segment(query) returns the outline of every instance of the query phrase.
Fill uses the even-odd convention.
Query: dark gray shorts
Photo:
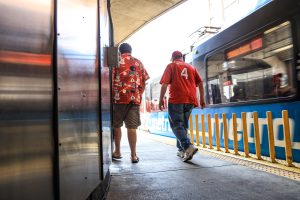
[[[132,129],[136,129],[141,125],[140,114],[140,107],[139,105],[131,104],[113,104],[113,127],[115,128],[119,128],[123,126],[123,122],[125,122],[125,127],[128,128]]]

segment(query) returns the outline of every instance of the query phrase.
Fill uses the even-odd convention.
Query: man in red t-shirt
[[[200,97],[200,106],[202,110],[205,106],[204,97],[204,91],[202,79],[196,69],[196,68],[187,63],[184,62],[182,53],[178,51],[174,51],[172,54],[172,63],[168,64],[160,81],[161,87],[159,105],[159,109],[163,111],[164,105],[164,96],[169,85],[169,99],[168,110],[169,120],[171,128],[177,139],[177,143],[178,151],[177,155],[183,158],[184,163],[185,162],[192,159],[194,154],[198,151],[198,148],[194,147],[190,142],[187,136],[187,131],[189,118],[193,108],[198,106],[198,101],[196,95],[196,87],[200,88],[199,89]]]
[[[113,120],[114,134],[115,148],[113,154],[113,158],[117,159],[121,157],[120,144],[122,132],[121,131],[121,127],[123,126],[123,122],[125,122],[125,126],[127,130],[129,144],[131,151],[131,159],[132,163],[136,163],[140,161],[136,154],[136,139],[137,141],[136,131],[137,127],[141,125],[140,116],[140,105],[142,101],[142,95],[145,89],[146,82],[149,78],[148,74],[143,65],[142,62],[132,56],[131,55],[132,49],[130,45],[126,43],[124,43],[119,46],[119,50],[121,55],[118,67],[113,68],[112,75],[113,83],[112,87],[113,93]]]

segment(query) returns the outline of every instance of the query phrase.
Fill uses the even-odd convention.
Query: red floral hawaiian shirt
[[[114,103],[119,104],[127,104],[131,103],[141,105],[142,95],[145,88],[145,82],[150,78],[146,70],[141,62],[137,58],[132,57],[130,53],[122,54],[119,62],[119,66],[113,69],[113,75],[112,73],[113,81],[113,97]]]

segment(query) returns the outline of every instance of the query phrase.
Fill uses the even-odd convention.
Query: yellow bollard
[[[237,127],[236,114],[234,113],[232,113],[232,117],[233,129],[234,145],[234,154],[236,155],[240,155],[238,152],[238,148],[237,133]]]
[[[255,138],[255,142],[256,154],[258,160],[262,160],[261,154],[260,139],[259,125],[258,118],[258,114],[257,112],[253,112],[254,129]]]
[[[216,143],[217,151],[221,151],[220,146],[220,140],[219,125],[219,121],[218,114],[216,113],[214,114],[215,122],[216,137]]]
[[[204,114],[201,115],[202,129],[202,144],[203,148],[206,148],[206,143],[205,128],[205,118]]]
[[[195,119],[196,129],[196,145],[199,146],[199,126],[198,115],[195,115]]]
[[[250,157],[249,154],[248,139],[247,123],[246,117],[246,113],[244,112],[242,112],[242,123],[243,133],[244,149],[245,157],[248,157],[246,158]]]
[[[289,167],[293,167],[294,165],[291,163],[293,162],[292,155],[292,148],[290,136],[290,131],[289,122],[288,111],[286,110],[284,110],[282,111],[283,123],[284,136],[285,146],[286,160]]]
[[[276,163],[275,156],[276,158],[274,140],[273,123],[272,114],[270,111],[267,111],[266,114],[267,114],[268,128],[269,149],[271,162]]]
[[[193,145],[194,143],[194,138],[193,127],[193,123],[192,114],[189,119],[190,125],[190,140]]]
[[[224,112],[222,115],[223,122],[224,142],[225,153],[229,153],[228,146],[228,128],[226,115]]]
[[[212,149],[213,149],[212,142],[212,134],[211,119],[211,115],[209,114],[207,114],[208,125],[208,129],[209,141],[209,148]]]

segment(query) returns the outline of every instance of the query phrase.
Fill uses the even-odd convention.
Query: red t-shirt
[[[112,72],[113,82],[113,95],[114,103],[119,104],[128,104],[131,103],[141,105],[142,95],[145,88],[145,82],[150,78],[142,63],[136,58],[132,57],[130,53],[121,54],[121,58],[118,67],[113,68]]]
[[[169,84],[169,102],[175,104],[194,104],[194,106],[198,106],[198,101],[196,95],[196,86],[202,82],[202,79],[198,72],[197,72],[196,68],[185,62],[179,59],[178,59],[169,64],[168,64],[160,81],[160,84]]]

